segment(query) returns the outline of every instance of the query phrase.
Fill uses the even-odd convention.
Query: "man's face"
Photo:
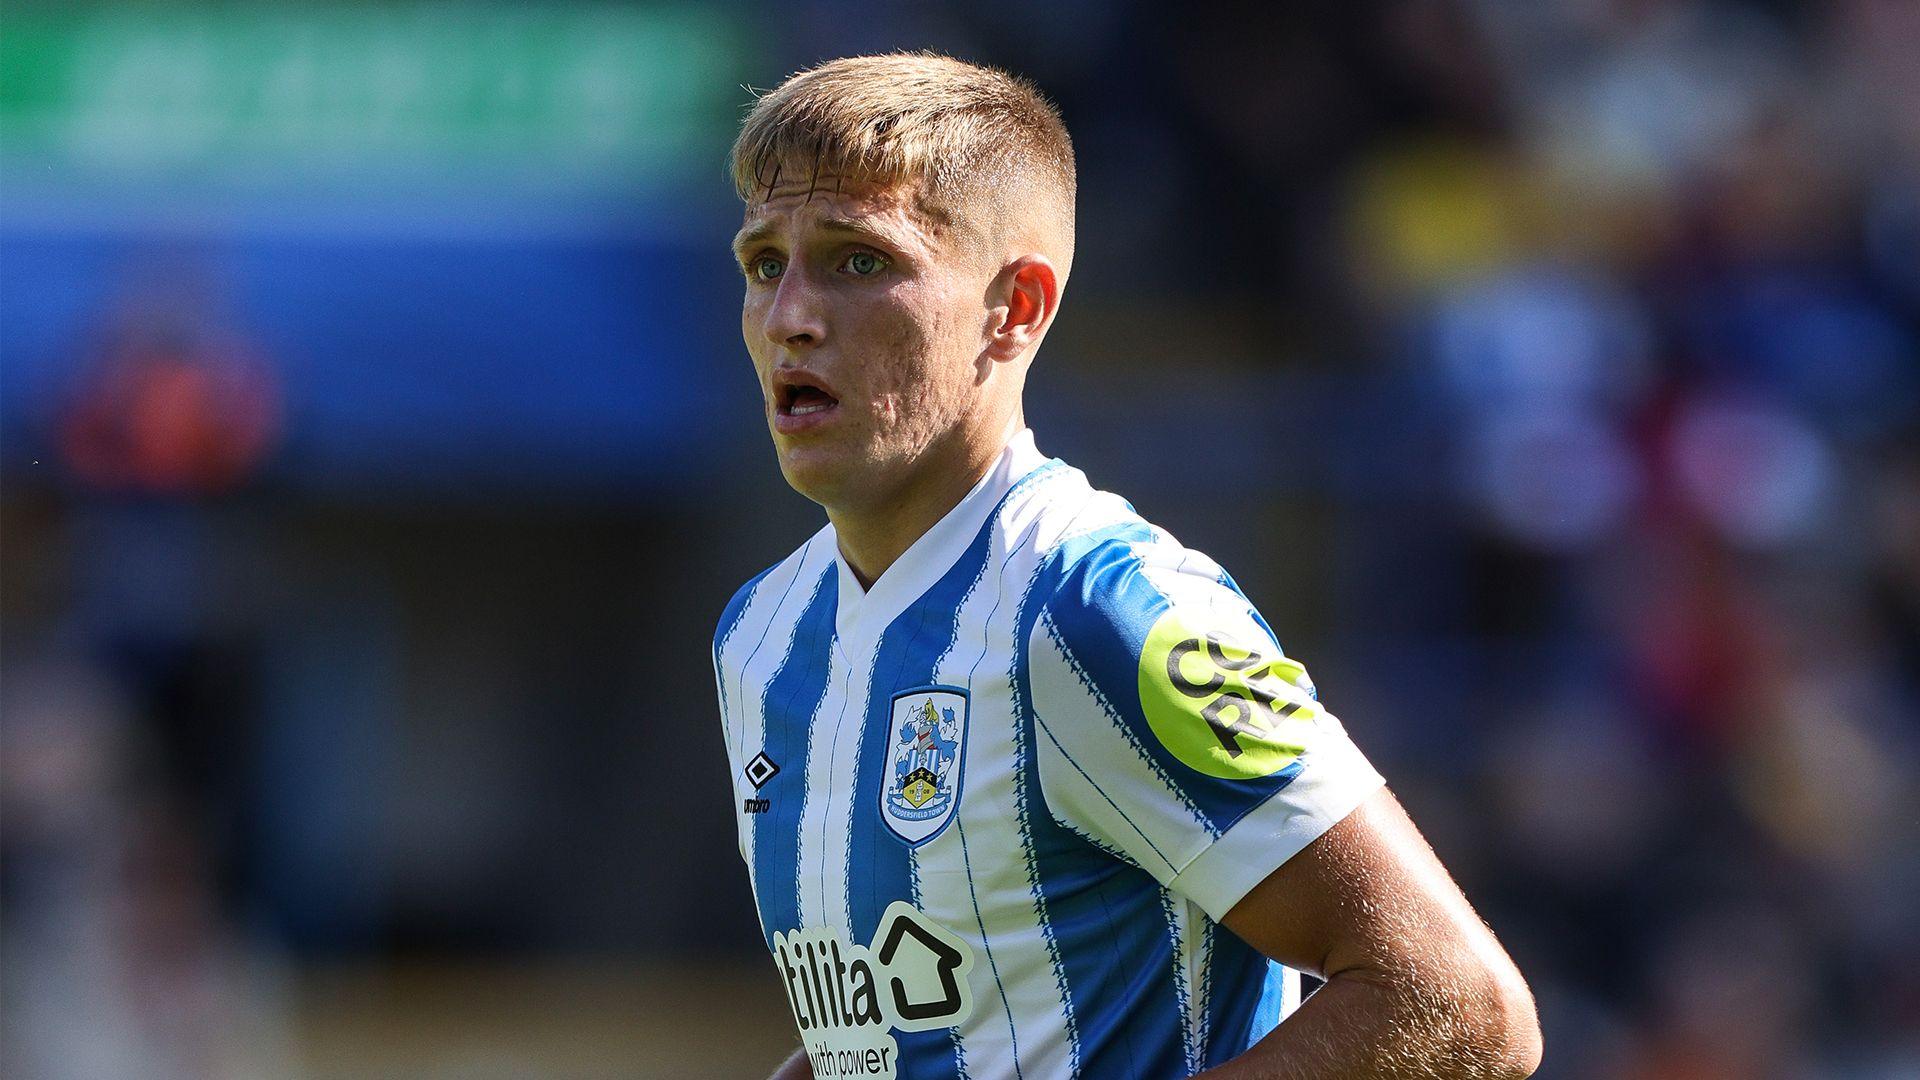
[[[928,463],[927,450],[974,414],[990,362],[982,357],[990,326],[986,295],[990,274],[954,227],[943,227],[916,206],[914,186],[885,187],[829,175],[776,187],[767,198],[750,204],[734,251],[746,280],[742,323],[745,342],[755,366],[780,467],[792,487],[827,508],[855,508],[892,497]]]

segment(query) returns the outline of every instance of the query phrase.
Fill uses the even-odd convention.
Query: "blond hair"
[[[837,59],[797,73],[753,102],[731,151],[733,182],[742,200],[768,196],[783,182],[804,178],[811,187],[827,174],[889,185],[918,181],[934,212],[958,218],[987,199],[1022,199],[1021,215],[1048,210],[1070,251],[1076,178],[1071,140],[1057,110],[1029,80],[928,51]]]

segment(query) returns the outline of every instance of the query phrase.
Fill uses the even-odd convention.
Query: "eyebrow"
[[[871,226],[858,219],[843,217],[829,217],[818,220],[819,231],[861,237],[885,246],[896,248],[902,247],[901,242],[890,235]],[[751,246],[767,239],[780,231],[774,219],[764,219],[759,223],[742,229],[733,240],[732,249],[737,256]]]

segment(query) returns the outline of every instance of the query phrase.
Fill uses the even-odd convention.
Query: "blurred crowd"
[[[1326,389],[1300,373],[1330,372],[1357,408],[1335,411],[1260,467],[1310,474],[1267,544],[1271,559],[1323,558],[1325,624],[1294,629],[1321,684],[1515,952],[1542,999],[1550,1076],[1610,1078],[1894,1077],[1920,1064],[1920,453],[1920,7],[1894,2],[1740,4],[1667,0],[1545,4],[1250,5],[1215,20],[1141,14],[1136,49],[1173,49],[1160,86],[1120,94],[1136,105],[1078,131],[1088,200],[1078,276],[1139,275],[1128,289],[1173,296],[1131,343],[1135,358],[1191,355],[1186,323],[1231,319],[1241,366],[1277,368],[1275,386]],[[1124,63],[1061,93],[1092,112]],[[1098,235],[1138,196],[1153,208],[1124,241]]]
[[[1048,4],[1014,38],[984,9],[814,0],[772,12],[740,7],[756,86],[825,56],[925,45],[1029,73],[1061,104],[1081,155],[1080,250],[1034,409],[1040,440],[1231,566],[1383,771],[1531,978],[1543,1012],[1549,1077],[1633,1080],[1876,1079],[1920,1075],[1920,62],[1920,7],[1906,0],[1400,0],[1363,4]],[[277,972],[313,960],[429,953],[752,959],[756,942],[732,845],[709,702],[645,695],[704,663],[704,632],[731,588],[815,527],[799,501],[766,503],[778,478],[686,479],[565,507],[526,492],[432,492],[415,507],[275,487],[275,465],[301,453],[298,404],[247,332],[249,315],[175,282],[146,282],[115,310],[76,313],[69,379],[48,391],[31,432],[6,436],[0,702],[0,1071],[24,1077],[268,1075],[295,1055]],[[1269,428],[1227,515],[1191,508],[1179,474],[1124,473],[1090,430],[1164,428]],[[750,397],[718,438],[759,450]],[[725,290],[727,219],[714,217],[714,280]],[[679,338],[730,341],[725,325],[672,327]],[[1169,421],[1170,400],[1205,408],[1201,421]],[[1114,379],[1137,395],[1076,394]]]

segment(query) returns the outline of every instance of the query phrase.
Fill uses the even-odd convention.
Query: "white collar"
[[[838,575],[836,626],[838,643],[850,658],[870,649],[887,626],[943,576],[962,555],[1005,496],[1023,477],[1049,460],[1036,449],[1033,431],[1024,427],[1011,437],[997,462],[960,502],[923,534],[875,581],[871,590],[863,589],[838,547],[837,535],[831,535]]]

